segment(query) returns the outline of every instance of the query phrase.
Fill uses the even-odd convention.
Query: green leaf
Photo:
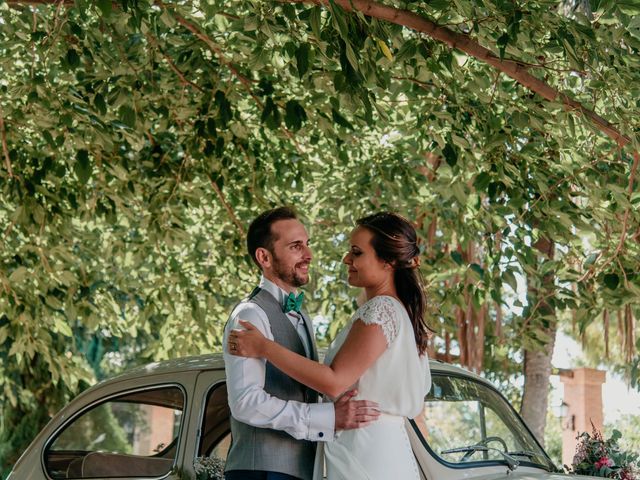
[[[331,12],[334,25],[337,30],[348,47],[350,41],[346,15],[343,9],[335,3],[335,0],[329,0],[329,7]]]
[[[50,307],[55,310],[58,310],[62,308],[62,302],[54,296],[48,295],[45,299],[45,303]]]
[[[28,272],[27,268],[21,266],[17,268],[10,274],[9,279],[10,283],[20,283],[26,279]]]
[[[606,287],[612,290],[614,290],[618,287],[619,283],[620,280],[618,275],[614,273],[610,273],[605,275],[604,274],[603,282]]]
[[[208,118],[206,124],[206,131],[209,137],[213,138],[217,137],[218,131],[217,133],[216,123],[214,118]]]
[[[59,333],[69,338],[73,338],[74,335],[72,330],[68,324],[64,321],[62,320],[56,319],[55,324],[55,330]]]
[[[461,253],[457,251],[452,251],[450,254],[451,258],[457,263],[455,264],[461,265],[464,263],[463,260]]]
[[[31,37],[32,41],[37,42],[47,37],[47,32],[38,30],[31,33]]]
[[[624,13],[628,15],[640,15],[640,2],[636,0],[620,0],[615,2],[616,7]]]
[[[67,51],[66,57],[66,61],[70,68],[75,69],[80,65],[80,58],[78,54],[75,49],[71,48]]]
[[[48,130],[44,130],[42,133],[43,137],[48,144],[53,148],[55,149],[57,147],[56,143],[51,134]]]
[[[455,148],[451,143],[447,143],[442,152],[442,153],[445,158],[446,162],[449,166],[453,167],[457,164],[458,158],[458,154]]]
[[[481,172],[481,173],[477,175],[474,181],[473,185],[476,190],[480,192],[484,192],[488,186],[491,180],[491,176],[486,172]]]
[[[515,275],[509,268],[502,273],[502,281],[511,287],[511,289],[515,292],[517,292],[517,281]]]
[[[317,40],[321,40],[321,16],[322,10],[320,6],[312,8],[309,17],[309,22],[313,33]]]
[[[332,115],[333,121],[337,124],[341,126],[349,129],[352,130],[354,129],[353,125],[334,108],[332,108]]]
[[[296,51],[296,63],[299,77],[302,78],[308,70],[309,66],[309,57],[310,47],[308,43],[303,43],[305,44],[300,45]]]
[[[294,100],[289,100],[285,106],[285,123],[290,130],[296,131],[301,128],[302,124],[307,118],[306,113],[304,109],[298,102]]]
[[[69,25],[70,25],[70,29],[73,34],[74,35],[78,37],[83,37],[83,31],[81,27],[76,23],[74,22],[70,22]]]
[[[96,0],[96,4],[104,16],[107,16],[111,15],[112,9],[112,0]]]
[[[485,276],[484,275],[484,269],[479,265],[475,263],[471,263],[469,266],[470,269],[476,273],[481,277]]]
[[[174,28],[177,24],[177,22],[175,18],[171,14],[168,9],[163,9],[163,11],[161,15],[160,16],[160,20],[163,24],[169,28]],[[213,17],[216,18],[216,16]]]
[[[269,96],[273,94],[275,90],[274,89],[272,82],[265,78],[261,78],[258,84],[259,91],[260,95],[265,96]],[[224,93],[221,91],[219,91],[222,99],[224,97]],[[219,95],[216,93],[216,98]]]
[[[626,27],[627,31],[633,36],[637,39],[640,40],[640,15],[635,15],[631,20]]]
[[[274,130],[280,127],[281,121],[281,116],[278,108],[271,97],[268,97],[264,107],[263,112],[261,118],[261,122],[265,123],[267,127]]]
[[[359,63],[356,55],[350,43],[346,43],[346,56],[352,68],[356,71],[358,71],[359,67]]]
[[[233,112],[232,107],[230,102],[227,98],[225,93],[221,90],[217,90],[214,97],[215,98],[215,102],[218,107],[218,118],[220,121],[222,127],[226,127],[230,121],[233,117]]]
[[[82,149],[77,152],[76,157],[76,162],[74,165],[74,171],[79,181],[83,184],[87,183],[91,176],[91,163],[90,165],[88,150]]]
[[[63,114],[60,118],[60,122],[67,127],[70,128],[73,126],[73,120],[71,115],[67,113],[68,114]]]
[[[428,0],[430,1],[426,2],[429,7],[435,10],[439,11],[443,11],[448,9],[451,8],[452,4],[450,1],[446,0]]]
[[[570,112],[567,117],[568,127],[569,125],[569,131],[571,136],[574,137],[576,136],[575,123],[574,124],[573,114]]]
[[[497,39],[496,44],[498,46],[499,50],[499,56],[500,60],[503,60],[504,58],[506,48],[509,42],[509,34],[505,32]]]
[[[101,115],[106,115],[107,110],[107,106],[104,97],[99,93],[95,95],[94,100],[94,105]]]
[[[119,115],[122,123],[131,128],[134,128],[136,123],[136,114],[134,109],[128,105],[122,105],[119,110]]]

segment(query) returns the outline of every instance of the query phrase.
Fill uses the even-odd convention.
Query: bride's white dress
[[[390,296],[378,296],[369,300],[356,311],[349,323],[337,336],[329,348],[324,363],[330,364],[345,340],[354,321],[361,320],[367,324],[377,324],[381,326],[387,341],[387,349],[363,375],[355,386],[358,390],[357,398],[378,402],[382,414],[376,422],[364,428],[336,432],[335,440],[328,442],[320,442],[316,459],[314,480],[323,479],[322,459],[326,462],[327,480],[387,480],[392,479],[419,480],[418,468],[410,446],[404,419],[416,417],[422,410],[424,397],[431,386],[431,378],[426,354],[420,357],[416,346],[412,326],[406,310],[400,301]]]

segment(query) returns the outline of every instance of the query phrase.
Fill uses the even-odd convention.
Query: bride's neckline
[[[402,304],[402,301],[397,297],[392,295],[386,294],[378,294],[380,295],[376,295],[366,300],[363,304],[363,305],[371,301],[376,298],[385,297],[393,299],[399,303]]]

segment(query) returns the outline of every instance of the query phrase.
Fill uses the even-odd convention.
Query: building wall
[[[560,379],[564,386],[564,403],[567,407],[562,421],[563,433],[562,443],[563,447],[562,460],[564,465],[571,465],[576,449],[577,441],[576,437],[581,433],[586,432],[591,433],[594,427],[602,432],[603,427],[603,415],[602,386],[606,379],[606,372],[588,368],[578,368],[560,373]]]

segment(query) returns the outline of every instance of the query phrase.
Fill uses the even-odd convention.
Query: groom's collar
[[[269,293],[278,301],[280,305],[284,305],[284,302],[288,295],[288,292],[286,292],[281,288],[277,285],[262,275],[259,286],[263,290],[265,290]]]

